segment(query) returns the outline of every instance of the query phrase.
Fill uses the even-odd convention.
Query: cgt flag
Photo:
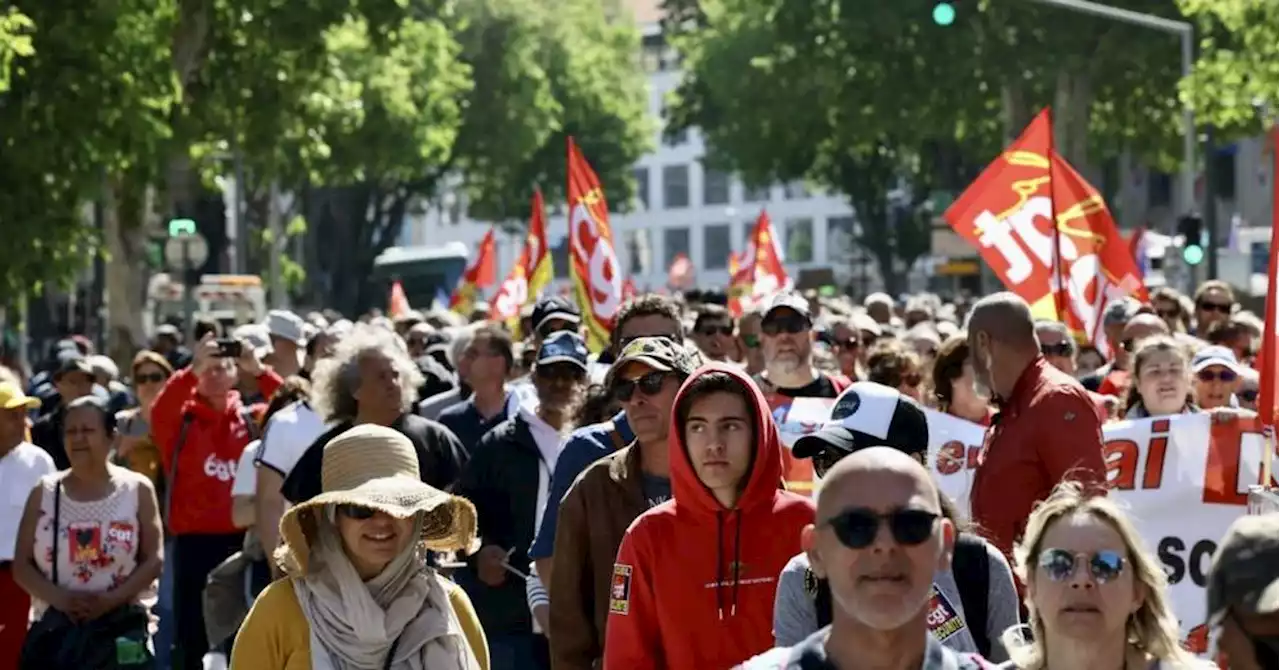
[[[1146,302],[1147,294],[1127,244],[1121,237],[1101,196],[1053,148],[1050,110],[1041,111],[1019,138],[944,212],[944,218],[960,236],[970,242],[1005,285],[1032,305],[1033,313],[1056,317],[1092,342],[1105,356],[1109,353],[1100,318],[1107,301],[1131,295]]]
[[[1280,181],[1280,141],[1277,137],[1277,131],[1273,127],[1271,139],[1275,153],[1272,157],[1272,175],[1273,197],[1272,203],[1270,253],[1268,261],[1268,286],[1265,301],[1265,320],[1263,337],[1257,363],[1259,374],[1259,402],[1258,409],[1260,421],[1268,432],[1272,449],[1276,446],[1278,433],[1277,426],[1280,413],[1280,379],[1280,313],[1277,309],[1277,292],[1280,288],[1280,264]]]
[[[583,314],[589,349],[594,352],[603,351],[608,346],[615,316],[623,298],[623,280],[614,247],[606,199],[596,175],[570,136],[568,140],[568,159],[567,163],[570,255],[570,273],[577,301]]]
[[[541,190],[535,190],[529,227],[520,257],[508,276],[499,287],[490,310],[490,319],[507,323],[509,330],[515,339],[520,339],[524,336],[520,331],[520,314],[523,307],[536,300],[541,291],[550,283],[553,277],[552,259],[547,245],[545,207]]]
[[[740,259],[731,259],[732,266],[730,282],[729,310],[739,316],[750,308],[790,285],[790,280],[783,265],[778,241],[766,212],[762,210]]]
[[[475,305],[479,289],[489,287],[494,283],[496,274],[496,246],[494,229],[492,227],[482,240],[475,259],[465,270],[449,300],[449,307],[452,311],[469,316]]]

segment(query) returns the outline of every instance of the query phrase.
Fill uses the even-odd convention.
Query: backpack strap
[[[245,423],[248,434],[251,442],[262,438],[262,426],[260,426],[254,414],[253,407],[248,405],[243,405],[239,412],[241,420]]]
[[[990,653],[991,645],[987,629],[989,585],[990,580],[988,551],[985,541],[978,536],[968,533],[958,533],[955,545],[952,563],[952,572],[957,585],[964,614],[965,623],[976,644],[979,654],[986,658]]]
[[[193,415],[189,413],[184,413],[168,471],[166,473],[166,484],[163,503],[162,518],[167,522],[170,515],[172,493],[175,487],[177,466],[181,451],[187,438],[190,426],[194,419]]]
[[[626,443],[615,422],[611,421],[608,423],[609,431],[609,435],[613,448],[614,453],[626,447]]]

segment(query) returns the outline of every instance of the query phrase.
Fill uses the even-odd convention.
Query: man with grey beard
[[[753,378],[767,397],[774,395],[792,398],[806,397],[821,398],[835,398],[853,382],[849,377],[842,375],[829,375],[818,371],[813,364],[812,338],[813,322],[807,299],[793,292],[784,291],[776,295],[769,301],[761,321],[762,342],[765,371]]]
[[[801,540],[815,574],[829,582],[833,602],[832,623],[793,647],[773,649],[742,664],[742,670],[858,670],[869,669],[976,670],[990,666],[975,654],[959,653],[945,647],[929,629],[929,621],[949,614],[940,608],[933,589],[934,574],[950,567],[957,529],[942,514],[938,492],[927,470],[909,455],[890,447],[868,447],[839,460],[827,473],[819,489],[816,523],[803,528]]]
[[[550,334],[540,345],[531,377],[537,399],[522,405],[515,415],[487,432],[475,448],[455,491],[472,502],[476,509],[481,549],[456,576],[474,605],[489,642],[491,666],[494,670],[550,670],[549,647],[533,620],[526,598],[526,577],[531,563],[527,552],[535,536],[537,521],[548,503],[548,492],[562,441],[574,427],[572,418],[584,399],[589,363],[585,341],[574,331],[561,331]]]

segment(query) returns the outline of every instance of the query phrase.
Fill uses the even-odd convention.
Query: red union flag
[[[496,245],[494,229],[491,228],[486,234],[473,261],[464,271],[450,299],[449,306],[452,311],[469,315],[475,304],[479,290],[494,284],[496,272]]]
[[[1100,194],[1053,150],[1050,111],[1042,111],[1021,135],[944,213],[944,217],[960,236],[970,242],[1005,285],[1028,302],[1038,315],[1055,316],[1099,347],[1104,354],[1108,353],[1100,317],[1107,301],[1130,295],[1146,302],[1147,295],[1135,263]]]
[[[410,305],[400,280],[395,280],[391,285],[388,302],[388,315],[393,319],[407,314],[411,309]]]
[[[608,345],[615,315],[622,301],[623,283],[614,247],[606,199],[596,175],[570,136],[568,140],[568,159],[567,163],[569,216],[570,270],[575,295],[583,315],[587,331],[587,345],[595,353],[604,350]]]
[[[783,265],[777,239],[767,214],[763,209],[758,217],[754,228],[740,257],[730,259],[730,275],[729,310],[739,316],[753,306],[767,299],[775,293],[789,286],[790,280]]]
[[[547,247],[545,208],[541,190],[535,190],[529,227],[521,254],[508,276],[499,287],[492,303],[489,316],[492,320],[506,322],[510,331],[516,338],[520,338],[520,313],[523,307],[533,301],[553,278],[552,261]]]
[[[1260,421],[1270,432],[1272,448],[1277,442],[1277,425],[1280,415],[1280,344],[1280,314],[1277,309],[1277,292],[1280,288],[1278,261],[1280,254],[1280,184],[1280,141],[1277,137],[1277,131],[1273,128],[1270,136],[1275,155],[1271,156],[1273,189],[1270,253],[1268,261],[1268,286],[1265,302],[1265,317],[1264,332],[1257,363],[1259,374],[1259,401],[1258,408]]]

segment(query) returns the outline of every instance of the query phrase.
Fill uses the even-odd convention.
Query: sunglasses
[[[134,380],[136,385],[155,383],[162,383],[167,379],[167,375],[162,372],[157,372],[155,373],[135,375]]]
[[[1126,339],[1121,342],[1121,347],[1125,352],[1132,353],[1134,348],[1135,343],[1133,339]]]
[[[1062,582],[1071,578],[1076,571],[1078,559],[1082,558],[1086,560],[1090,575],[1100,585],[1116,580],[1123,571],[1127,560],[1119,553],[1108,549],[1089,554],[1077,554],[1064,549],[1050,548],[1041,552],[1038,561],[1039,566],[1051,581]]]
[[[1206,302],[1197,303],[1197,309],[1202,311],[1211,312],[1215,311],[1222,314],[1230,314],[1233,306],[1230,304]]]
[[[1256,402],[1259,395],[1259,389],[1246,389],[1237,393],[1239,399],[1250,404]]]
[[[665,379],[669,373],[665,372],[651,372],[636,379],[628,380],[617,380],[613,382],[612,394],[620,402],[629,402],[637,389],[645,396],[653,396],[661,392]]]
[[[847,338],[842,340],[832,340],[833,346],[839,349],[846,350],[854,350],[860,348],[861,344],[857,338]]]
[[[701,335],[706,336],[722,335],[725,336],[732,336],[734,332],[734,327],[731,325],[724,325],[720,326],[706,326],[699,328],[697,332]]]
[[[336,509],[337,514],[353,520],[363,521],[372,518],[377,512],[377,510],[360,505],[350,504],[339,504]]]
[[[1163,319],[1171,319],[1178,318],[1182,315],[1180,309],[1172,309],[1168,310],[1157,310],[1157,314]]]
[[[1072,355],[1072,345],[1066,341],[1052,344],[1042,344],[1040,348],[1043,355],[1047,356],[1066,357]]]
[[[1237,373],[1230,370],[1224,370],[1217,372],[1208,369],[1204,369],[1196,373],[1199,380],[1203,382],[1210,383],[1216,381],[1220,381],[1224,383],[1233,383],[1238,377]]]
[[[761,327],[764,334],[771,336],[775,336],[781,333],[796,334],[807,331],[811,325],[808,319],[801,316],[796,315],[794,316],[781,316],[762,322]]]
[[[752,334],[744,334],[742,337],[743,344],[749,349],[755,349],[760,347],[761,343],[760,336]]]
[[[882,514],[866,508],[855,508],[843,512],[827,520],[824,525],[830,526],[839,541],[846,547],[852,549],[862,549],[868,547],[875,541],[882,521],[887,522],[894,540],[899,544],[905,546],[914,546],[923,543],[932,535],[934,527],[940,515],[925,510],[907,509],[899,509],[887,514]]]
[[[810,458],[815,474],[819,477],[824,477],[829,470],[842,458],[843,454],[837,453],[830,449],[823,449]]]

